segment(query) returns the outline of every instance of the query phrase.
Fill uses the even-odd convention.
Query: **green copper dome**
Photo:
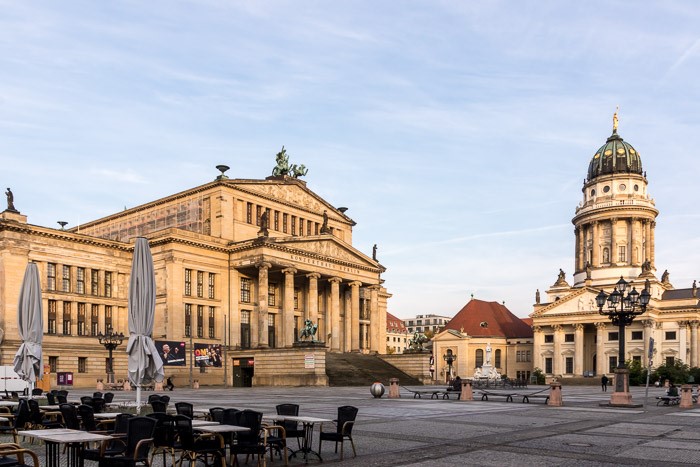
[[[638,152],[628,143],[619,136],[615,130],[603,146],[598,149],[590,162],[588,172],[588,182],[599,176],[617,173],[632,173],[643,174],[641,159]]]

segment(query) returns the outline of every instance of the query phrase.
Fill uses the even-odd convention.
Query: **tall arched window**
[[[501,349],[496,349],[495,352],[495,367],[497,368],[501,368]]]
[[[475,361],[475,367],[479,368],[483,366],[484,358],[484,352],[481,348],[476,350]]]

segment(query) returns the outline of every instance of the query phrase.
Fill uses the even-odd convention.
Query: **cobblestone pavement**
[[[353,433],[358,456],[353,459],[351,446],[346,442],[344,466],[443,466],[468,465],[493,466],[626,465],[700,465],[700,405],[686,410],[675,406],[656,406],[655,396],[663,393],[662,389],[650,388],[647,407],[629,409],[604,407],[611,393],[601,393],[598,386],[562,388],[564,407],[548,407],[541,400],[525,405],[516,397],[514,402],[414,399],[408,394],[402,394],[402,399],[372,398],[367,387],[288,388],[284,387],[176,389],[169,393],[172,402],[187,401],[201,408],[217,406],[255,409],[271,415],[277,403],[290,402],[301,404],[300,414],[334,419],[338,405],[353,405],[359,408],[358,420]],[[322,454],[325,464],[341,463],[332,443],[323,443]],[[135,392],[117,393],[115,401],[135,401]],[[644,403],[644,388],[632,388],[635,403]],[[69,399],[74,400],[93,391],[75,390],[70,392]],[[44,459],[44,446],[31,445],[27,444]],[[544,387],[531,387],[520,392],[531,393]],[[154,467],[162,467],[161,459],[155,459]],[[283,465],[278,459],[272,465]],[[96,463],[86,462],[86,466],[91,467]],[[317,436],[313,446],[318,449]],[[298,459],[291,464],[302,464]]]

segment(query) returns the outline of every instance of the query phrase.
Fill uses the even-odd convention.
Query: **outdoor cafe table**
[[[28,430],[18,432],[18,436],[23,436],[35,438],[44,441],[46,446],[46,457],[47,467],[60,467],[60,444],[68,444],[68,452],[67,465],[70,467],[83,467],[83,460],[81,456],[83,443],[111,439],[111,437],[99,434],[78,430],[60,428],[58,429]]]
[[[205,426],[219,425],[219,422],[214,421],[210,420],[194,419],[192,421],[192,426],[193,428],[197,428]]]
[[[308,463],[308,456],[311,454],[317,456],[320,462],[322,459],[320,453],[313,450],[312,447],[314,424],[321,423],[332,422],[332,420],[328,419],[304,416],[277,415],[263,417],[276,422],[277,423],[287,421],[295,421],[302,424],[304,432],[304,437],[302,447],[299,451],[292,452],[289,457],[296,457],[297,452],[302,452],[305,461]]]
[[[19,405],[19,402],[16,401],[0,400],[0,407],[15,407]]]
[[[97,420],[115,420],[119,414],[118,412],[106,412],[102,413],[95,413],[93,417]]]

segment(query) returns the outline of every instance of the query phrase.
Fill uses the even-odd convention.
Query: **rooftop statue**
[[[286,150],[283,146],[280,152],[277,153],[276,158],[276,165],[272,171],[272,176],[289,176],[294,178],[298,178],[307,174],[308,170],[303,164],[299,165],[295,164],[289,165],[289,157],[286,152]]]
[[[618,118],[619,104],[616,108],[616,110],[613,116],[613,132],[616,133],[618,128],[619,120]]]
[[[17,211],[14,205],[14,196],[10,188],[8,186],[6,194],[7,200],[7,210],[10,211],[17,212]]]

